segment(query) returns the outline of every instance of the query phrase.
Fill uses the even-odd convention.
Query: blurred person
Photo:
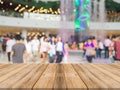
[[[0,54],[2,51],[2,36],[0,36]]]
[[[8,41],[9,39],[10,41],[10,36],[7,34],[5,39]]]
[[[49,42],[48,52],[49,58],[49,63],[54,63],[55,62],[56,52],[56,46],[55,37],[52,37],[51,42]]]
[[[94,57],[98,57],[98,51],[99,53],[98,47],[98,43],[96,37],[95,39],[95,35],[94,37],[93,35],[92,42],[94,45],[96,53],[96,56]]]
[[[83,44],[83,57],[85,57],[86,51],[86,45],[87,41],[86,40]]]
[[[13,45],[11,54],[13,63],[24,63],[23,56],[25,54],[26,50],[26,48],[22,41],[22,39],[20,35],[16,35],[15,37],[16,41],[16,43],[17,44]]]
[[[69,51],[68,53],[69,47],[68,42],[66,42],[64,46],[64,63],[68,63],[68,61]]]
[[[48,37],[48,42],[51,42],[52,40],[51,36],[49,34],[48,36],[47,39]]]
[[[99,40],[98,41],[98,57],[101,58],[101,54],[103,49],[104,49],[104,47],[103,43]]]
[[[116,60],[120,60],[120,36],[119,38],[116,42],[115,45],[116,55],[115,59],[116,57]]]
[[[31,42],[32,49],[33,57],[33,61],[36,62],[39,51],[39,47],[40,43],[37,36],[34,36],[32,41]]]
[[[8,56],[8,60],[10,63],[11,59],[11,54],[13,45],[16,43],[13,37],[11,36],[9,41],[8,39],[6,46],[7,44],[7,48],[6,51]]]
[[[4,55],[6,52],[6,45],[7,39],[6,41],[6,36],[3,36],[2,45],[2,50]]]
[[[105,58],[109,58],[109,47],[111,43],[111,41],[109,37],[108,35],[104,42],[105,50]]]
[[[72,50],[77,50],[77,45],[75,41],[72,43],[71,49],[72,47]]]
[[[57,58],[56,63],[61,63],[64,55],[64,43],[62,42],[62,38],[60,37],[58,37],[58,40],[56,44],[56,52]]]
[[[27,41],[25,45],[26,47],[26,56],[25,63],[27,63],[32,57],[32,51],[31,38],[29,37],[27,37]]]
[[[112,38],[109,48],[109,56],[111,59],[114,55],[115,47],[115,40],[116,39]]]
[[[40,39],[40,44],[43,42],[45,37],[47,36],[43,35],[42,35]]]
[[[94,57],[96,54],[95,48],[93,43],[91,39],[92,38],[89,38],[85,45],[86,49],[86,54],[85,54],[87,59],[89,63],[92,63],[92,61]]]
[[[48,51],[49,46],[48,42],[48,38],[46,37],[45,36],[43,42],[42,42],[40,47],[42,48],[40,49],[42,53],[42,58],[43,56],[42,60],[42,63],[45,63],[47,59]]]
[[[43,55],[42,48],[43,45],[42,44],[44,40],[45,36],[46,35],[42,35],[39,40],[40,42],[40,56],[42,60],[43,56],[41,55]]]
[[[84,44],[85,43],[81,42],[79,44],[79,49],[82,50],[83,50]]]

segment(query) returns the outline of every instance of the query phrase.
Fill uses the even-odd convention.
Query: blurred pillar
[[[105,0],[100,0],[99,3],[99,21],[102,23],[106,21],[106,13],[105,4]],[[100,31],[99,35],[100,33],[99,38],[99,39],[104,40],[106,36],[106,30],[101,30],[103,31]],[[102,38],[101,36],[102,34]],[[104,27],[104,24],[103,25]]]
[[[61,4],[60,8],[61,6],[61,20],[62,24],[61,22],[61,27],[59,31],[59,36],[61,36],[64,42],[68,41],[72,34],[73,36],[74,34],[74,30],[66,28],[67,26],[68,28],[68,23],[66,22],[70,22],[74,21],[74,0],[60,0]]]
[[[25,40],[27,37],[27,31],[28,30],[24,29],[22,31],[22,36]]]
[[[101,22],[105,22],[106,20],[106,15],[105,4],[105,0],[100,0],[99,3],[99,21]]]
[[[97,21],[98,17],[98,2],[99,1],[95,0],[93,2],[93,20],[96,21]]]

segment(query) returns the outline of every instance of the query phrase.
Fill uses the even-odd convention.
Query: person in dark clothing
[[[62,40],[60,36],[58,39],[58,41],[56,45],[56,54],[57,58],[56,63],[61,63],[64,55],[64,42],[63,44]]]
[[[52,40],[49,45],[49,49],[48,53],[49,57],[49,63],[54,63],[56,55],[56,48],[55,37],[52,37]]]
[[[2,45],[2,50],[4,54],[6,51],[6,43],[7,41],[5,35],[3,38]]]
[[[111,43],[111,41],[109,37],[108,35],[104,42],[105,50],[105,58],[109,58],[109,47]]]
[[[22,39],[20,35],[16,35],[16,39],[15,37],[16,41],[16,43],[12,48],[12,54],[11,54],[13,58],[13,63],[23,63],[24,62],[23,58],[24,52],[25,54],[26,49],[25,45],[22,43]]]

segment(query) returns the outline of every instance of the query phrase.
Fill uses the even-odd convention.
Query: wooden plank
[[[105,66],[101,65],[100,64],[97,66],[97,69],[99,69],[101,72],[104,72],[104,74],[108,74],[108,72],[110,77],[112,76],[112,77],[116,77],[119,78],[117,80],[119,82],[119,79],[120,79],[119,75],[120,75],[119,73],[120,73],[120,72],[118,72],[120,70],[120,65],[115,65],[115,64],[107,64],[107,65],[105,65]],[[118,77],[117,74],[118,74]],[[94,65],[93,66],[94,66]],[[102,69],[103,69],[103,70]],[[101,70],[102,70],[102,71]]]
[[[5,88],[10,89],[13,85],[18,84],[20,80],[24,78],[30,71],[31,73],[31,70],[37,65],[28,65],[28,66],[17,73],[10,77],[4,81],[0,83],[0,86],[1,88]]]
[[[12,71],[21,66],[20,64],[16,64],[18,65],[14,64],[9,66],[8,66],[5,68],[1,68],[0,71],[0,77],[6,74],[7,74]]]
[[[120,65],[118,64],[71,64],[73,65],[69,64],[21,64],[5,65],[5,66],[0,64],[0,87],[2,87],[2,89],[6,88],[6,90],[42,90],[46,89],[59,90],[72,90],[76,89],[81,90],[91,90],[95,89],[100,90],[112,90],[119,89],[120,87],[120,74],[119,69],[120,71]]]
[[[103,73],[107,75],[107,77],[109,77],[117,81],[118,82],[120,82],[120,77],[115,74],[113,74],[113,73],[101,68],[100,66],[99,68],[99,64],[96,68],[102,72]],[[95,65],[91,65],[94,67],[95,67]],[[107,69],[107,66],[106,67]],[[111,69],[112,71],[112,68]]]
[[[113,90],[117,88],[120,88],[120,83],[119,83],[110,77],[109,78],[108,74],[103,73],[104,71],[104,69],[99,69],[98,67],[100,66],[93,64],[95,65],[92,64],[88,64],[90,65],[81,65],[85,67],[93,74],[99,79],[104,83],[102,84],[104,84],[109,87],[110,90]],[[110,72],[109,74],[111,74]],[[107,67],[106,66],[106,68],[107,68]]]
[[[110,67],[111,65],[111,67],[116,69],[120,69],[120,64],[109,64]]]
[[[34,87],[33,86],[33,90],[40,90],[38,89],[42,90],[46,90],[47,89],[52,90],[52,89],[54,85],[55,77],[56,73],[56,69],[57,65],[55,64],[49,64],[48,66],[42,75],[36,83]]]
[[[90,90],[94,89],[98,89],[98,90],[102,87],[107,88],[109,87],[105,86],[106,85],[102,83],[104,82],[100,82],[102,81],[100,80],[96,77],[90,72],[88,71],[89,70],[83,67],[78,66],[80,65],[73,64],[73,66],[75,70],[78,74],[80,77],[84,82],[88,89],[89,87]],[[98,84],[99,84],[99,85],[98,86]]]
[[[106,66],[105,64],[105,68],[103,65],[97,65],[100,67],[116,75],[120,77],[120,72],[117,71],[120,71],[120,68],[116,68],[112,66],[114,65],[108,64]]]
[[[80,77],[81,77],[81,79],[83,79],[84,82],[88,88],[89,90],[94,90],[94,89],[101,90],[102,89],[102,90],[107,90],[108,89],[108,86],[103,83],[98,77],[97,77],[95,75],[88,70],[88,68],[84,67],[82,64],[78,65],[78,67],[76,68],[75,64],[74,66],[76,70],[78,72]],[[83,73],[83,75],[81,76],[81,72],[79,71],[82,70]],[[86,66],[90,64],[86,64]],[[90,70],[91,68],[89,68]],[[79,69],[81,69],[79,70]]]
[[[85,84],[81,79],[77,73],[74,69],[71,64],[67,64],[69,65],[66,64],[64,65],[63,65],[65,76],[66,83],[67,87],[68,90],[71,89],[73,89],[74,90],[74,89],[87,90],[87,86]]]
[[[4,69],[2,68],[8,68],[6,67],[13,65],[11,64],[0,64],[0,70]]]
[[[66,90],[67,86],[66,85],[65,75],[63,65],[59,64],[58,63],[56,70],[55,80],[54,85],[54,90]]]
[[[18,89],[23,90],[32,90],[32,89],[37,81],[38,81],[42,74],[44,72],[48,65],[44,65],[38,64],[40,65],[36,65],[36,67],[32,68],[31,71],[32,72],[30,72],[20,80],[19,81],[19,82],[13,85],[12,88],[14,90],[15,89],[16,90],[20,90]]]
[[[14,70],[0,77],[0,82],[1,82],[7,79],[17,73],[21,70],[25,68],[26,67],[28,66],[24,64],[21,64],[17,66],[20,66],[18,68],[14,68]]]

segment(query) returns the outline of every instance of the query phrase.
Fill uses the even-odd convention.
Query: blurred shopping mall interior
[[[91,35],[94,35],[99,38],[100,38],[102,34],[103,36],[110,35],[120,35],[120,24],[119,26],[120,18],[120,11],[119,7],[120,5],[120,1],[118,0],[0,0],[0,34],[2,35],[8,33],[16,33],[21,32],[25,35],[23,36],[26,37],[27,33],[41,33],[43,32],[49,34],[58,34],[63,35],[63,30],[64,32],[64,36],[70,37],[71,35],[75,35],[75,32],[79,32],[80,36],[82,32],[83,36],[85,31]],[[81,9],[78,9],[82,7],[82,11]]]

